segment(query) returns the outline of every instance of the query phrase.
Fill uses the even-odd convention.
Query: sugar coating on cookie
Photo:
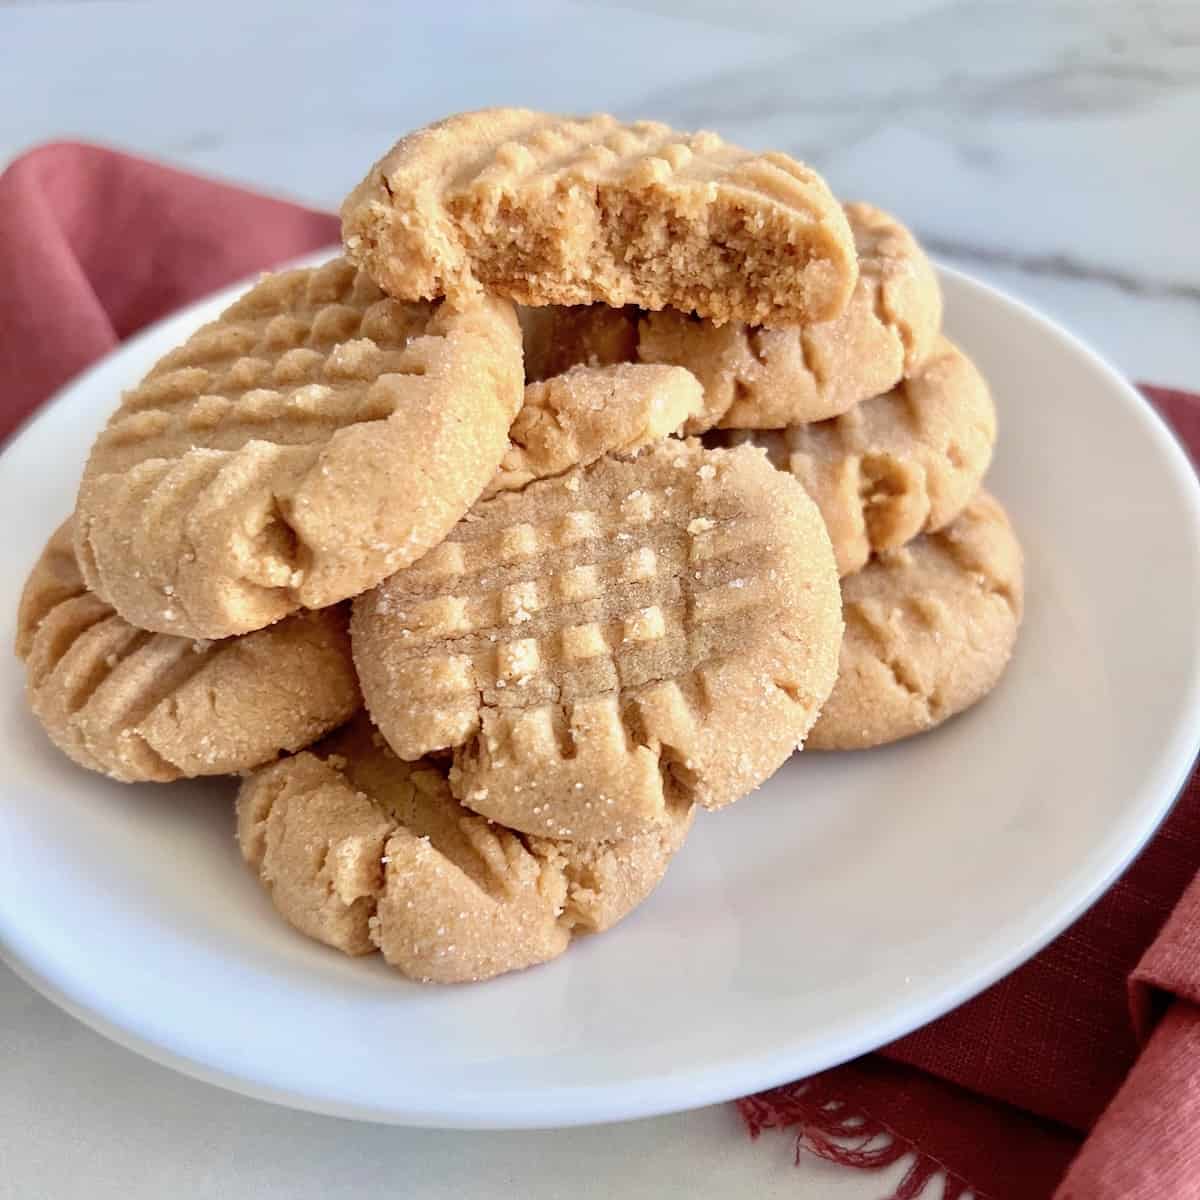
[[[887,393],[862,402],[844,414],[830,420],[778,430],[717,431],[705,440],[726,445],[749,443],[765,448],[772,463],[796,477],[817,504],[829,531],[840,573],[844,576],[863,568],[872,554],[896,549],[921,533],[939,530],[955,519],[976,493],[990,462],[996,438],[996,413],[987,384],[967,356],[945,338],[939,338],[936,348],[912,374]]]
[[[832,551],[818,511],[799,486],[754,449],[704,450],[698,443],[667,440],[630,459],[611,458],[479,503],[441,546],[356,601],[351,629],[356,662],[371,715],[398,754],[411,760],[436,749],[454,748],[453,788],[467,806],[512,828],[569,839],[598,840],[649,830],[682,804],[718,808],[741,797],[768,777],[803,740],[834,680],[841,631],[840,598]]]
[[[686,432],[698,433],[714,426],[733,428],[776,428],[835,417],[862,400],[883,393],[918,366],[933,348],[941,322],[942,298],[935,270],[910,232],[892,216],[868,204],[856,203],[844,206],[860,259],[858,281],[844,313],[832,320],[772,330],[734,322],[720,326],[688,314],[670,310],[644,315],[638,327],[638,356],[641,361],[683,365],[697,375],[705,389],[705,411],[690,423]]]
[[[996,685],[1011,656],[1024,607],[1022,551],[1004,510],[994,498],[982,492],[953,524],[874,559],[861,571],[843,580],[845,629],[838,680],[808,738],[808,748],[827,750],[862,749],[891,742],[929,729],[980,700]]]
[[[658,883],[691,825],[691,811],[682,809],[653,831],[623,841],[586,845],[520,835],[471,813],[453,797],[443,767],[429,760],[407,763],[394,756],[364,715],[316,749],[261,769],[243,782],[237,801],[238,844],[283,917],[300,932],[353,956],[380,950],[388,963],[415,981],[447,983],[480,980],[547,961],[564,952],[574,936],[608,929],[643,901]]]
[[[391,301],[343,259],[323,266],[268,275],[223,314],[161,360],[142,383],[128,393],[92,448],[78,502],[77,546],[88,587],[140,628],[192,637],[221,637],[260,628],[302,607],[321,608],[359,593],[435,545],[477,498],[506,451],[508,426],[521,405],[523,383],[519,329],[511,303],[487,296],[462,309]]]
[[[698,381],[684,368],[635,364],[619,364],[605,367],[578,366],[543,381],[526,385],[524,404],[510,431],[510,449],[484,493],[485,497],[500,491],[519,489],[535,479],[559,474],[576,465],[587,465],[606,454],[633,452],[678,431],[702,407],[702,390]]]
[[[18,616],[17,652],[27,665],[27,694],[32,709],[55,745],[80,765],[125,782],[171,780],[243,770],[306,746],[346,720],[362,704],[350,654],[347,606],[295,614],[264,630],[235,638],[209,642],[145,632],[131,625],[85,587],[74,553],[70,519],[55,532],[25,585]]]
[[[469,299],[487,289],[527,305],[634,304],[644,309],[679,308],[720,321],[740,320],[772,325],[833,318],[844,309],[858,273],[853,242],[842,211],[818,173],[781,153],[754,153],[726,143],[713,133],[683,134],[657,122],[621,123],[609,115],[569,118],[519,109],[492,109],[457,115],[407,135],[374,166],[341,207],[346,253],[392,295],[412,299]]]

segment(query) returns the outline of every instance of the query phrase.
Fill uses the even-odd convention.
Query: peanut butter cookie
[[[1023,607],[1022,551],[1004,510],[992,497],[982,492],[951,526],[873,559],[863,570],[843,580],[845,631],[837,682],[807,740],[809,750],[861,749],[887,743],[930,729],[982,699],[998,681],[1012,655]]]
[[[527,305],[634,304],[644,309],[679,308],[720,321],[739,320],[771,325],[832,319],[845,308],[857,275],[854,245],[842,211],[819,174],[781,153],[757,154],[725,143],[714,133],[682,134],[656,122],[621,123],[607,114],[576,119],[517,109],[491,109],[454,116],[404,137],[369,173],[342,205],[343,239],[348,255],[392,295],[408,299],[472,300],[486,289]]]
[[[718,425],[724,428],[775,428],[827,419],[843,413],[862,400],[884,392],[917,368],[933,347],[941,323],[942,301],[935,271],[910,232],[892,216],[872,206],[859,203],[844,206],[860,259],[858,281],[846,310],[835,319],[780,329],[765,329],[736,322],[720,325],[672,309],[642,316],[637,336],[640,361],[684,365],[698,377],[705,388],[705,410],[685,430],[693,434]],[[567,352],[583,346],[565,321],[562,342]],[[591,329],[600,324],[601,317],[580,317]]]
[[[407,763],[397,759],[363,715],[320,747],[258,771],[243,783],[237,804],[239,846],[283,917],[300,932],[353,956],[380,950],[388,963],[413,980],[444,983],[479,980],[547,961],[562,953],[574,937],[608,929],[643,901],[658,883],[691,825],[691,810],[679,809],[656,830],[622,841],[587,846],[514,833],[473,814],[453,799],[443,767],[428,760]]]
[[[456,795],[474,810],[512,828],[569,839],[604,840],[643,832],[694,801],[712,809],[731,803],[766,779],[804,738],[834,680],[841,625],[837,575],[824,524],[805,491],[753,449],[703,450],[697,443],[667,440],[630,459],[611,458],[479,503],[438,548],[356,601],[352,625],[355,658],[371,715],[397,753],[408,760],[444,747],[455,749],[451,779]]]
[[[73,550],[73,531],[69,520],[54,534],[27,581],[19,609],[17,651],[27,664],[27,692],[31,707],[55,745],[80,765],[125,782],[158,781],[239,771],[275,758],[281,750],[300,750],[347,719],[362,704],[350,654],[346,606],[291,615],[268,629],[212,643],[144,632],[132,626],[85,587]]]
[[[678,431],[689,418],[700,411],[703,392],[696,378],[683,368],[627,364],[606,367],[579,366],[525,388],[525,402],[510,431],[510,448],[484,495],[521,488],[533,480],[565,472],[573,466],[586,465],[608,453],[629,453]]]
[[[724,431],[708,435],[713,444],[751,444],[764,447],[773,463],[798,479],[821,509],[843,577],[864,567],[872,553],[896,549],[921,533],[940,530],[956,518],[976,493],[992,457],[996,436],[996,415],[987,384],[969,359],[946,339],[941,337],[934,352],[906,379],[885,394],[860,403],[841,416],[826,421],[767,431]]]
[[[511,304],[489,296],[463,309],[391,301],[344,259],[322,266],[267,276],[221,316],[167,356],[125,398],[92,449],[78,503],[77,548],[88,587],[139,628],[190,637],[216,638],[260,628],[301,607],[321,608],[359,593],[434,546],[478,497],[499,466],[522,395],[521,341]]]

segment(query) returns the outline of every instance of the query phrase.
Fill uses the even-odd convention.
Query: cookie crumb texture
[[[402,762],[387,747],[363,715],[320,747],[262,769],[243,782],[237,801],[238,840],[244,857],[258,875],[278,911],[296,929],[351,956],[381,951],[387,962],[414,981],[445,983],[481,980],[546,961],[561,954],[575,936],[608,929],[644,900],[658,883],[691,825],[691,811],[682,809],[656,830],[629,840],[586,846],[517,834],[474,815],[453,798],[443,768],[430,761]]]
[[[217,638],[261,628],[300,608],[323,608],[363,591],[436,544],[471,505],[495,472],[507,447],[507,430],[523,399],[522,351],[515,311],[507,301],[486,296],[458,312],[439,304],[406,304],[390,299],[343,259],[315,268],[268,275],[222,315],[160,361],[141,384],[127,394],[92,449],[78,500],[77,548],[88,587],[139,628],[191,637]]]
[[[859,264],[858,280],[845,311],[835,319],[776,330],[735,322],[720,325],[674,310],[643,315],[638,326],[637,353],[642,362],[681,365],[696,373],[706,391],[703,414],[689,423],[686,433],[699,433],[712,427],[766,429],[829,419],[849,410],[858,402],[885,392],[921,364],[934,347],[942,317],[942,299],[936,273],[912,234],[890,214],[865,203],[846,204],[845,211],[856,245]],[[564,343],[567,350],[581,351],[595,344],[617,348],[613,335],[600,342],[601,318],[581,315],[563,325],[568,336],[580,325],[584,334]]]
[[[632,453],[676,432],[702,408],[702,390],[698,381],[683,367],[620,364],[606,367],[577,366],[544,381],[526,385],[524,404],[510,431],[510,448],[484,495],[521,488],[533,480],[560,474],[575,466],[588,465],[606,454]]]
[[[365,698],[375,721],[399,756],[412,760],[437,749],[454,749],[452,787],[466,806],[513,829],[583,842],[628,836],[651,829],[693,802],[715,809],[736,800],[766,779],[802,741],[834,682],[841,631],[840,598],[832,551],[819,512],[797,484],[750,447],[707,451],[694,442],[668,441],[629,459],[612,458],[480,503],[439,547],[355,602],[351,639]]]
[[[521,109],[493,109],[454,116],[404,137],[373,169],[342,205],[343,239],[348,254],[388,292],[400,298],[470,300],[488,289],[527,305],[634,304],[645,309],[679,308],[720,321],[738,320],[770,325],[829,319],[843,311],[858,275],[853,241],[841,208],[818,173],[781,153],[756,154],[725,143],[714,133],[682,134],[656,122],[621,123],[605,114],[575,120]]]
[[[794,475],[818,505],[829,531],[840,573],[844,576],[862,569],[872,554],[895,550],[923,532],[934,532],[950,524],[975,496],[992,457],[996,436],[996,414],[988,387],[970,360],[948,340],[940,337],[936,350],[911,375],[885,394],[863,401],[841,416],[823,422],[767,431],[717,431],[705,439],[713,444],[733,445],[747,443],[763,447],[775,466]]]
[[[233,772],[254,767],[307,745],[348,719],[362,703],[350,653],[347,606],[295,614],[265,630],[221,641],[201,641],[139,631],[86,589],[74,553],[70,520],[54,534],[24,588],[18,619],[17,653],[26,661],[29,705],[55,745],[80,765],[124,782],[159,781]]]
[[[872,560],[862,571],[843,580],[845,631],[837,683],[809,737],[808,748],[829,750],[866,749],[926,731],[981,700],[999,680],[1011,656],[1023,612],[1023,572],[1021,548],[1005,512],[993,497],[982,492],[955,522],[942,531],[920,537],[907,546]]]

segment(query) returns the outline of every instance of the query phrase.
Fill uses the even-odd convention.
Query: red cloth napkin
[[[970,1187],[979,1196],[1033,1200],[1054,1194],[1062,1200],[1175,1200],[1200,1196],[1200,885],[1194,881],[1200,857],[1200,785],[1194,777],[1170,817],[1137,862],[1099,903],[1035,959],[954,1013],[868,1058],[739,1103],[751,1132],[786,1127],[797,1135],[797,1146],[857,1168],[882,1167],[915,1150],[914,1165],[895,1197],[906,1200],[928,1193],[944,1170],[948,1200]],[[73,143],[38,148],[11,164],[0,180],[0,436],[5,436],[56,388],[142,326],[231,280],[336,240],[336,218],[110,151]],[[1200,453],[1200,396],[1145,388],[1195,454]]]
[[[14,161],[0,178],[0,438],[4,437],[65,382],[143,326],[235,280],[338,240],[337,218],[109,150],[81,144],[57,143],[35,149]]]
[[[739,1102],[752,1136],[772,1127],[794,1130],[798,1148],[861,1169],[880,1169],[915,1151],[918,1157],[896,1200],[938,1195],[921,1189],[943,1168],[951,1177],[944,1200],[954,1200],[966,1189],[995,1200],[1182,1200],[1200,1197],[1200,876],[1200,777],[1194,773],[1172,812],[1139,858],[1094,907],[1036,957],[964,1006],[870,1057]],[[1200,415],[1200,396],[1188,396],[1187,403]]]

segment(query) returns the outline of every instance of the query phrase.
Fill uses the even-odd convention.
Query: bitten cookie
[[[996,414],[988,387],[971,361],[945,338],[940,338],[934,351],[911,376],[886,393],[863,402],[833,420],[769,431],[726,431],[708,435],[715,444],[749,443],[765,448],[773,464],[797,478],[821,509],[842,576],[863,568],[872,553],[896,549],[923,532],[937,531],[955,519],[977,492],[989,464],[996,439]]]
[[[221,637],[260,628],[301,607],[321,608],[363,591],[436,544],[479,496],[506,452],[508,427],[522,403],[521,336],[512,305],[487,297],[462,310],[390,300],[343,259],[322,266],[267,276],[221,316],[164,358],[123,401],[92,449],[77,506],[77,548],[88,587],[140,628],[192,637]]]
[[[757,154],[725,143],[714,133],[682,134],[656,122],[621,123],[607,115],[573,119],[520,109],[490,109],[451,117],[406,136],[370,171],[341,207],[346,253],[392,295],[412,299],[446,296],[459,303],[487,289],[527,305],[634,304],[644,309],[679,308],[721,321],[733,319],[771,325],[835,318],[846,306],[857,275],[854,245],[842,211],[819,174],[781,153]]]
[[[239,771],[275,758],[281,750],[299,750],[347,719],[362,704],[350,654],[347,606],[292,615],[266,630],[210,643],[137,630],[85,587],[74,553],[70,519],[53,535],[25,585],[18,616],[17,652],[27,663],[27,692],[31,708],[56,746],[79,764],[125,782],[158,781]]]
[[[696,378],[683,368],[627,364],[604,367],[578,366],[542,382],[526,385],[524,404],[510,431],[510,448],[484,495],[519,489],[535,479],[559,474],[576,465],[587,465],[606,454],[633,452],[678,431],[702,406],[702,390]]]
[[[891,742],[931,728],[982,699],[997,682],[1009,661],[1022,615],[1023,574],[1021,549],[1004,510],[992,497],[982,492],[955,522],[938,533],[924,535],[903,548],[881,556],[843,581],[845,631],[837,682],[809,736],[807,748],[819,750],[861,749]]]
[[[516,834],[470,813],[453,798],[443,769],[427,759],[408,764],[395,757],[364,715],[316,749],[261,769],[242,784],[237,803],[238,838],[244,857],[257,873],[282,916],[300,932],[353,956],[380,950],[387,962],[413,980],[444,983],[479,980],[547,961],[562,953],[574,937],[610,928],[644,900],[656,886],[691,825],[691,810],[679,809],[658,829],[623,841],[588,846]]]
[[[800,487],[751,448],[705,451],[697,443],[668,440],[631,459],[612,458],[480,503],[438,548],[356,601],[351,629],[356,662],[371,715],[397,753],[410,760],[435,749],[455,748],[452,786],[470,808],[512,828],[577,840],[603,840],[645,831],[694,801],[714,809],[736,800],[767,778],[803,740],[834,681],[841,630],[840,598],[832,551],[819,513]]]
[[[705,410],[686,430],[694,434],[717,425],[727,428],[774,428],[832,418],[862,400],[884,392],[917,368],[933,347],[941,322],[942,298],[934,269],[910,232],[892,216],[870,205],[858,203],[844,206],[860,259],[858,281],[845,312],[832,320],[772,330],[734,322],[719,326],[689,314],[671,310],[643,315],[638,329],[639,360],[685,366],[699,378],[705,389]],[[602,318],[580,318],[594,328]],[[568,339],[566,347],[581,345]]]

